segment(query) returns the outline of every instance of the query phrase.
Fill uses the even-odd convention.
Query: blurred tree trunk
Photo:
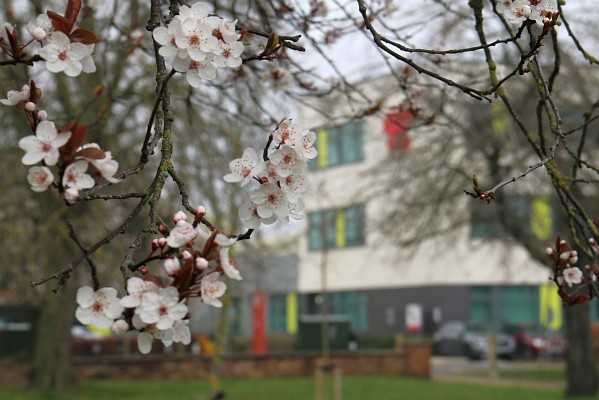
[[[566,372],[567,384],[566,395],[570,397],[587,396],[591,397],[596,395],[597,390],[598,376],[597,374],[595,357],[590,329],[589,303],[584,304],[571,307],[564,307],[564,311],[566,326],[566,333],[569,345],[566,355]]]
[[[69,282],[56,294],[52,292],[52,281],[46,288],[39,312],[36,328],[35,348],[31,384],[35,389],[46,390],[50,389],[63,390],[73,384],[72,376],[71,329],[76,304],[74,300],[76,287],[75,282]]]

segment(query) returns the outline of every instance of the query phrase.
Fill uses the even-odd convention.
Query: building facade
[[[410,152],[412,148],[426,145],[408,129],[413,114],[389,106],[399,102],[396,86],[389,86],[384,78],[365,83],[365,91],[376,95],[381,103],[381,113],[356,119],[335,118],[336,115],[350,114],[351,105],[332,99],[315,99],[311,107],[303,107],[301,126],[316,130],[318,157],[310,162],[310,189],[305,198],[305,225],[299,244],[298,288],[301,314],[317,314],[321,312],[323,290],[329,294],[329,313],[347,315],[353,330],[358,333],[388,335],[413,331],[430,335],[444,320],[459,320],[491,323],[497,326],[508,323],[550,323],[555,329],[561,324],[561,304],[546,287],[550,273],[548,268],[531,259],[524,248],[514,243],[492,239],[493,226],[484,224],[484,218],[472,218],[473,223],[457,226],[446,234],[423,239],[413,246],[398,246],[390,236],[382,233],[377,225],[386,211],[398,206],[381,194],[371,195],[367,189],[378,184],[386,172],[377,167],[390,151]],[[463,202],[455,210],[468,209],[469,198],[464,196]],[[322,116],[329,114],[335,122],[331,123]],[[415,228],[407,225],[399,229],[411,230]]]

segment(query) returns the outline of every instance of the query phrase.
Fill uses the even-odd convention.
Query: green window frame
[[[270,294],[268,301],[268,316],[267,320],[269,333],[287,333],[287,294]]]
[[[363,161],[364,157],[364,120],[358,120],[339,126],[321,130],[317,132],[317,140],[314,145],[318,152],[318,156],[308,162],[309,170],[315,170]]]
[[[363,204],[359,204],[343,208],[323,210],[308,213],[308,247],[310,251],[317,251],[325,249],[352,247],[360,246],[365,244],[365,208]]]

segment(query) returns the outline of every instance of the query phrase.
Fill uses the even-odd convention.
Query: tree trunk
[[[567,382],[566,395],[570,397],[585,396],[596,396],[598,379],[596,368],[595,356],[591,336],[590,327],[589,304],[564,307],[567,337],[569,345],[566,355],[566,372]]]
[[[46,284],[44,297],[39,312],[36,328],[35,348],[31,384],[35,389],[46,390],[50,389],[59,390],[64,390],[72,384],[71,351],[71,329],[76,304],[74,296],[76,288],[75,282],[69,282],[56,294],[51,291],[53,281]]]

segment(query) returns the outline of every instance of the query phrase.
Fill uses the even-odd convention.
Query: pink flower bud
[[[164,268],[167,275],[172,276],[179,272],[181,268],[179,260],[176,258],[166,258],[164,262]]]
[[[185,250],[181,252],[181,256],[184,260],[187,259],[191,258],[192,256],[190,252],[186,250]]]
[[[30,101],[25,104],[25,110],[29,112],[31,112],[35,111],[36,107],[35,103],[34,103]]]
[[[121,335],[129,331],[129,325],[125,320],[119,319],[114,322],[112,326],[112,332],[117,335]]]
[[[167,244],[167,239],[165,238],[158,238],[158,244],[160,248],[164,248]]]
[[[559,257],[562,260],[567,260],[569,257],[570,259],[571,251],[564,251],[566,252],[562,252]]]
[[[578,259],[578,257],[577,256],[573,256],[568,259],[568,260],[570,264],[574,264],[577,263]]]
[[[201,206],[199,206],[195,208],[194,213],[197,218],[202,218],[206,215],[206,211],[205,207]]]
[[[148,269],[147,265],[145,265],[141,266],[138,270],[140,273],[144,274],[144,275],[148,273]]]
[[[591,246],[595,246],[596,244],[596,240],[594,238],[590,238],[589,237],[588,242]]]
[[[153,239],[151,243],[151,246],[153,251],[159,248],[160,246],[158,242],[158,239]]]
[[[47,34],[44,29],[38,26],[39,27],[35,27],[31,32],[33,38],[37,41],[43,41],[47,36]]]
[[[173,222],[177,223],[177,222],[181,220],[183,221],[187,221],[187,217],[185,213],[182,211],[178,211],[173,217]]]
[[[552,256],[554,254],[554,250],[552,248],[548,247],[545,251],[548,256]]]
[[[158,227],[159,232],[165,235],[168,235],[169,233],[169,229],[166,225],[161,223]]]
[[[202,257],[197,257],[195,260],[195,266],[200,270],[202,270],[208,267],[209,261]]]
[[[590,272],[592,271],[592,267],[591,266],[587,264],[588,265],[585,265],[584,269],[586,270],[584,271]]]
[[[39,110],[37,114],[37,119],[40,121],[46,120],[48,116],[47,112],[43,110]]]

